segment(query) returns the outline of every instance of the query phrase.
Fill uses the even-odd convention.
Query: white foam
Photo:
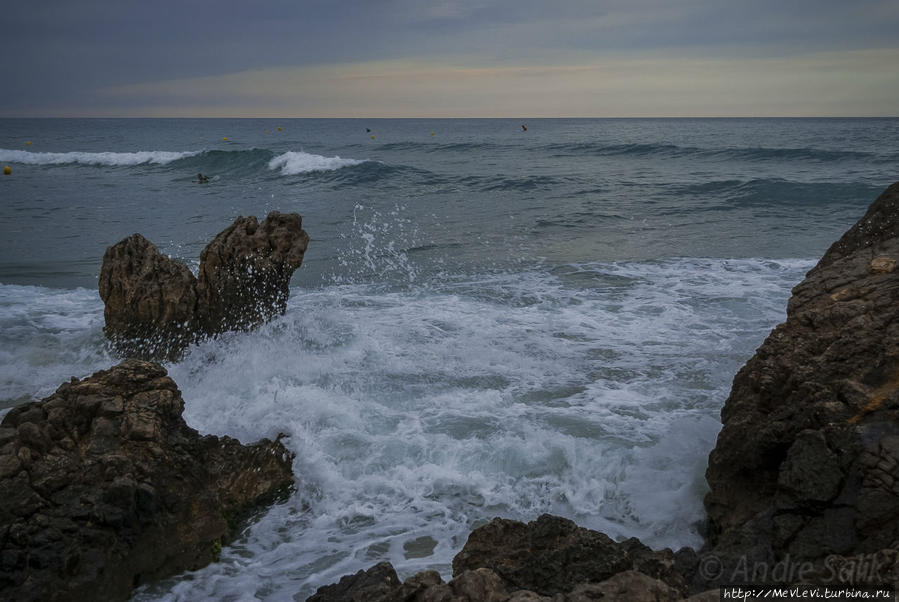
[[[286,316],[254,333],[233,334],[197,347],[169,371],[184,392],[186,421],[203,432],[232,435],[246,442],[285,432],[296,456],[297,494],[249,528],[237,543],[223,550],[222,562],[203,569],[195,578],[178,578],[139,594],[136,599],[221,599],[239,593],[265,600],[290,599],[386,558],[403,577],[430,567],[449,577],[450,564],[475,522],[499,516],[531,521],[544,511],[565,516],[615,537],[637,536],[654,546],[698,545],[704,483],[702,474],[719,426],[717,417],[735,371],[783,315],[786,297],[812,262],[684,259],[658,263],[582,264],[546,271],[460,276],[390,291],[377,284],[341,284],[293,293]]]
[[[74,376],[79,378],[109,367],[116,362],[106,352],[102,331],[103,321],[103,306],[96,292],[85,289],[65,290],[30,286],[0,285],[0,405],[40,399],[50,394],[62,383]]]
[[[0,149],[0,162],[19,163],[37,165],[51,165],[74,164],[110,166],[130,166],[144,164],[153,164],[164,165],[180,159],[197,155],[202,151],[148,151],[126,152],[34,152],[18,150]]]
[[[364,160],[344,159],[338,156],[329,157],[303,152],[289,151],[271,159],[267,165],[270,170],[280,169],[283,176],[319,171],[331,171],[364,163]]]

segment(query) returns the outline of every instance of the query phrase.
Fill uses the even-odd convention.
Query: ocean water
[[[165,366],[183,391],[186,422],[203,433],[226,434],[247,442],[284,432],[295,456],[296,493],[255,518],[214,565],[138,590],[135,600],[303,600],[318,587],[386,558],[403,577],[430,567],[445,575],[471,529],[496,516],[530,520],[547,511],[618,537],[638,536],[654,547],[700,546],[705,465],[720,426],[718,416],[734,374],[784,315],[790,289],[886,186],[899,178],[899,119],[379,120],[0,120],[0,163],[13,171],[0,182],[0,409],[47,396],[63,381],[108,367],[119,360],[105,345],[97,279],[104,248],[137,231],[195,270],[202,247],[237,216],[299,211],[311,240],[304,265],[294,274],[287,314],[257,331],[227,335],[195,345],[182,361]],[[209,184],[195,183],[198,171],[211,177]]]

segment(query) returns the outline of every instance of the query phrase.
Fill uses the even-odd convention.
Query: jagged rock
[[[472,532],[463,548],[453,560],[453,576],[482,567],[492,570],[503,580],[508,591],[527,590],[550,596],[571,591],[580,583],[598,583],[622,572],[634,569],[665,582],[679,591],[685,591],[685,582],[675,568],[674,554],[669,550],[654,552],[636,539],[617,543],[602,533],[579,527],[570,520],[549,515],[543,515],[535,521],[527,523],[498,518]]]
[[[732,391],[722,411],[723,427],[705,473],[711,490],[706,497],[709,542],[699,566],[717,561],[715,581],[730,581],[735,571],[772,566],[781,561],[822,563],[828,555],[852,556],[892,548],[899,542],[899,272],[894,271],[899,254],[899,183],[890,186],[870,207],[864,217],[835,243],[795,289],[787,307],[787,321],[776,328],[734,379]]]
[[[248,447],[229,437],[201,436],[182,419],[183,403],[179,390],[160,365],[130,359],[82,380],[71,379],[45,400],[12,408],[0,424],[0,587],[6,600],[124,600],[138,584],[209,564],[232,535],[242,515],[292,487],[291,456],[280,442],[264,440]]]
[[[289,294],[289,284],[292,274],[301,264],[310,238],[302,229],[302,218],[297,214],[283,214],[272,212],[259,224],[255,217],[240,217],[228,228],[216,236],[202,251],[197,288],[201,320],[204,330],[215,332],[237,328],[251,328],[284,312]]]
[[[252,328],[284,312],[289,294],[289,281],[294,271],[301,265],[309,237],[302,229],[302,218],[297,214],[271,213],[259,224],[255,217],[240,217],[228,228],[215,237],[202,252],[198,279],[183,264],[161,254],[155,246],[139,234],[135,234],[108,248],[104,256],[99,281],[99,293],[105,304],[105,334],[123,354],[144,359],[176,359],[186,346],[198,338],[234,329]]]
[[[370,602],[395,600],[396,595],[402,585],[392,565],[385,561],[378,564],[366,570],[361,570],[354,574],[342,577],[338,583],[320,587],[313,596],[307,598],[307,602]]]
[[[105,305],[104,314],[106,325],[104,330],[126,355],[138,357],[152,356],[167,357],[183,349],[192,339],[196,331],[197,307],[196,279],[185,265],[160,253],[156,246],[139,234],[135,234],[106,249],[99,278],[99,294]]]

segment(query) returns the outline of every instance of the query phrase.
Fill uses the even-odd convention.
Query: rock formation
[[[155,246],[140,235],[135,234],[108,248],[104,256],[99,281],[99,293],[105,305],[106,334],[123,354],[144,359],[175,359],[188,344],[200,337],[235,329],[250,329],[285,311],[289,290],[289,281],[294,271],[301,265],[309,238],[303,229],[300,215],[273,212],[259,224],[255,217],[240,217],[228,228],[216,236],[202,252],[198,278],[194,277],[186,266],[161,254]]]
[[[723,428],[710,458],[706,475],[710,489],[705,501],[708,515],[708,544],[705,556],[715,556],[718,579],[733,582],[734,572],[755,566],[771,567],[784,560],[813,563],[826,578],[829,555],[849,556],[878,553],[899,547],[899,270],[899,183],[890,186],[870,207],[864,217],[835,243],[795,289],[788,305],[786,322],[776,328],[734,379],[732,391],[722,411]]]
[[[498,518],[472,532],[463,548],[453,560],[453,579],[446,584],[435,571],[425,571],[400,582],[392,566],[387,562],[343,578],[336,584],[321,587],[308,602],[343,602],[355,600],[371,602],[437,602],[528,601],[583,602],[602,598],[635,601],[683,600],[686,584],[679,571],[677,557],[669,550],[654,552],[634,538],[617,544],[604,534],[579,527],[567,519],[544,514],[531,524]]]
[[[160,253],[156,246],[139,234],[135,234],[106,249],[99,279],[99,294],[105,305],[105,334],[115,342],[126,355],[145,358],[173,356],[191,342],[197,329],[197,281],[187,266]]]
[[[124,600],[138,584],[210,563],[233,534],[243,515],[292,487],[291,456],[280,442],[264,440],[248,447],[229,437],[201,436],[182,419],[183,401],[176,385],[157,364],[130,359],[109,370],[63,384],[51,397],[11,409],[0,425],[0,590],[6,600]]]

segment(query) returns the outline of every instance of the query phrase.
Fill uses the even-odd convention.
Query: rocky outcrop
[[[498,574],[510,588],[528,590],[544,595],[570,592],[577,585],[583,583],[598,583],[624,571],[635,570],[659,579],[680,590],[685,588],[684,580],[675,568],[675,555],[669,550],[654,552],[635,538],[617,543],[603,533],[579,527],[570,520],[550,515],[544,515],[527,524],[516,521],[498,518],[472,532],[463,548],[453,560],[453,574],[457,575],[467,570],[487,568]]]
[[[133,235],[108,248],[104,255],[99,281],[99,294],[105,305],[104,313],[106,325],[104,331],[126,355],[147,358],[151,357],[166,358],[176,355],[191,342],[197,330],[197,281],[187,266],[160,253],[156,246],[139,234]]]
[[[675,555],[669,550],[654,552],[634,538],[617,544],[602,533],[579,527],[569,520],[544,514],[531,524],[498,518],[472,532],[466,544],[453,561],[453,578],[448,584],[434,571],[421,572],[401,583],[391,565],[385,563],[343,578],[336,584],[321,587],[308,602],[341,602],[354,601],[381,602],[443,602],[524,601],[584,602],[601,598],[640,601],[656,601],[681,600],[686,590]]]
[[[157,364],[130,359],[109,370],[63,384],[51,397],[11,409],[0,424],[0,577],[0,592],[9,600],[124,600],[138,584],[189,569],[197,569],[215,559],[244,514],[292,487],[291,456],[280,442],[264,440],[248,447],[229,437],[201,436],[182,419],[183,401],[176,385]]]
[[[302,218],[297,214],[282,214],[273,211],[260,223],[253,217],[239,218],[228,228],[216,236],[201,253],[197,287],[198,297],[198,310],[201,326],[207,332],[252,328],[285,311],[289,292],[289,284],[292,274],[302,263],[309,237],[302,229]]]
[[[216,236],[202,252],[198,278],[183,264],[161,254],[155,246],[139,234],[135,234],[108,248],[104,256],[99,281],[99,293],[105,305],[106,335],[123,354],[144,359],[176,359],[187,345],[201,337],[236,329],[250,329],[284,312],[289,292],[289,281],[294,271],[301,265],[309,239],[302,227],[302,218],[297,214],[272,213],[260,223],[253,217],[240,217],[228,228]]]
[[[888,188],[871,206],[863,218],[835,243],[794,290],[788,305],[786,322],[778,326],[736,376],[722,412],[723,425],[706,474],[710,489],[705,501],[708,517],[708,545],[703,559],[714,558],[718,580],[734,582],[733,573],[756,567],[773,567],[783,561],[812,563],[821,576],[832,558],[874,553],[899,547],[899,270],[899,182]]]

